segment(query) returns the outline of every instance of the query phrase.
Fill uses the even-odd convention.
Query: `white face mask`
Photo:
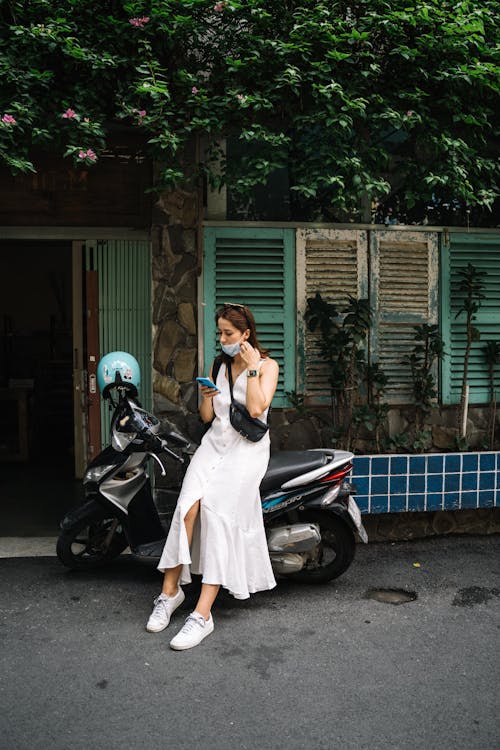
[[[231,357],[233,357],[240,352],[240,345],[239,343],[235,343],[233,344],[225,345],[221,344],[222,351],[226,354]]]

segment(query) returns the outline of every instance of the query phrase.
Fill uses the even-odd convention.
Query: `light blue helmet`
[[[107,354],[101,358],[97,368],[97,379],[99,388],[104,398],[108,397],[110,389],[117,388],[126,390],[134,396],[137,396],[140,384],[140,368],[138,362],[131,354],[121,351],[116,351]]]

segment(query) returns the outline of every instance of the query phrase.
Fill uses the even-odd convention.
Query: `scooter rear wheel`
[[[71,528],[63,531],[58,538],[56,550],[59,560],[67,567],[74,570],[87,570],[104,566],[119,555],[128,545],[127,540],[119,525],[114,531],[109,540],[109,535],[116,520],[112,517],[99,517],[93,516],[82,519]]]
[[[289,576],[291,579],[305,583],[325,583],[338,577],[345,572],[352,562],[354,557],[356,544],[354,534],[343,520],[330,513],[318,511],[308,511],[300,514],[300,520],[320,525],[321,541],[312,558],[307,562],[302,570]]]

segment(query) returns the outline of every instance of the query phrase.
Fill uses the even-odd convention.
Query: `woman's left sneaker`
[[[207,621],[202,615],[197,612],[193,612],[187,618],[184,625],[177,635],[170,641],[170,647],[175,650],[187,650],[197,645],[206,637],[214,631],[214,622],[211,614]]]

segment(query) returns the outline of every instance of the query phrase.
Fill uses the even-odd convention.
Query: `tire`
[[[344,573],[351,564],[354,558],[356,545],[354,534],[343,520],[332,514],[319,511],[308,511],[300,514],[300,521],[313,523],[319,525],[321,536],[321,541],[317,548],[315,557],[307,562],[302,570],[289,576],[293,580],[305,583],[313,583],[322,584],[334,579]]]
[[[129,545],[120,525],[117,526],[110,540],[106,541],[109,533],[116,521],[114,517],[105,517],[94,513],[76,523],[72,528],[62,531],[58,539],[56,549],[57,555],[62,564],[73,570],[89,570],[105,566],[124,551]]]

